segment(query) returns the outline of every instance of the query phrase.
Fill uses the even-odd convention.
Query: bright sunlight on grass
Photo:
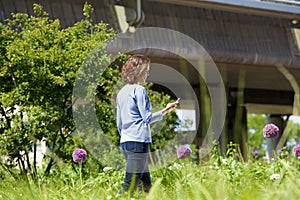
[[[292,154],[283,157],[277,156],[273,161],[269,162],[264,161],[262,157],[252,156],[251,160],[245,163],[237,155],[225,157],[219,156],[217,146],[210,156],[210,160],[196,164],[191,158],[179,160],[174,163],[159,170],[152,172],[153,186],[149,194],[135,195],[130,197],[128,194],[117,195],[118,189],[120,189],[124,178],[124,172],[116,170],[110,168],[106,168],[96,176],[91,176],[86,173],[81,183],[79,172],[69,168],[61,169],[60,172],[54,173],[45,179],[41,178],[37,182],[20,178],[16,178],[3,171],[1,173],[2,177],[0,195],[0,199],[108,199],[193,199],[197,200],[202,199],[214,200],[219,199],[299,199],[300,195],[300,179],[299,166],[300,160]]]

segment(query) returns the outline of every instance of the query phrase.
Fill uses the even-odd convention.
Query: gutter
[[[300,4],[296,2],[292,4],[285,4],[278,0],[273,2],[256,0],[150,0],[148,1],[181,5],[185,6],[198,7],[226,11],[240,13],[255,15],[274,17],[290,19],[291,20],[300,19]]]
[[[120,1],[120,0],[115,4],[113,4],[114,9],[116,14],[119,26],[121,30],[121,32],[132,31],[136,28],[140,26],[144,20],[144,14],[142,10],[142,0],[126,0]],[[117,3],[120,2],[120,4]]]

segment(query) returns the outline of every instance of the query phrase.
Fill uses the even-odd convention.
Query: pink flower
[[[281,155],[282,154],[282,150],[280,149],[277,150],[277,155]]]
[[[83,149],[78,148],[75,150],[74,151],[72,155],[73,161],[77,163],[84,163],[86,161],[87,155],[86,151]]]
[[[278,149],[277,151],[277,155],[281,157],[281,158],[288,157],[289,156],[289,152],[285,150],[281,149]]]
[[[259,153],[257,153],[259,152],[255,150],[253,153],[253,156],[256,157],[257,157]]]
[[[189,157],[191,155],[192,151],[189,146],[185,145],[180,147],[179,147],[177,151],[177,155],[179,159],[181,159]]]
[[[279,128],[275,125],[271,123],[266,125],[265,126],[263,129],[263,136],[266,138],[273,138],[277,137],[279,130]]]
[[[300,144],[298,144],[293,147],[294,156],[299,157],[300,155]]]

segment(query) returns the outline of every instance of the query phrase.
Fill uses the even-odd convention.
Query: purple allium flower
[[[284,149],[278,149],[277,151],[277,155],[281,157],[288,157],[289,156],[289,152]]]
[[[282,154],[282,150],[280,149],[277,150],[277,155],[281,155]]]
[[[294,156],[299,157],[300,155],[300,144],[298,144],[293,147]]]
[[[189,146],[185,145],[180,147],[179,147],[177,151],[177,155],[179,159],[181,159],[189,157],[192,152],[192,151]]]
[[[265,126],[263,129],[263,136],[266,138],[273,138],[277,137],[279,130],[279,128],[275,125],[271,123],[266,125]]]
[[[259,153],[257,153],[259,152],[255,150],[254,152],[253,150],[253,156],[256,157],[257,157]]]
[[[77,163],[84,163],[86,160],[87,156],[87,152],[83,149],[78,148],[75,150],[74,151],[72,155],[73,161]]]

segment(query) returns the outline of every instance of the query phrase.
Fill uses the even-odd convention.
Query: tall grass
[[[121,188],[124,176],[124,171],[111,170],[101,172],[96,176],[85,175],[82,183],[77,172],[70,172],[70,169],[65,169],[61,172],[35,182],[23,178],[13,177],[8,174],[3,174],[3,179],[0,184],[0,199],[94,199],[153,199],[165,200],[170,199],[175,200],[190,199],[195,200],[204,199],[208,200],[229,199],[252,199],[300,199],[300,187],[299,158],[277,159],[271,163],[265,162],[261,159],[253,159],[245,164],[236,158],[230,157],[228,158],[216,157],[197,165],[191,159],[179,160],[172,164],[159,170],[152,172],[153,186],[149,194],[136,195],[130,196],[127,194],[117,195],[119,189]],[[274,179],[272,181],[272,174],[277,174]]]

